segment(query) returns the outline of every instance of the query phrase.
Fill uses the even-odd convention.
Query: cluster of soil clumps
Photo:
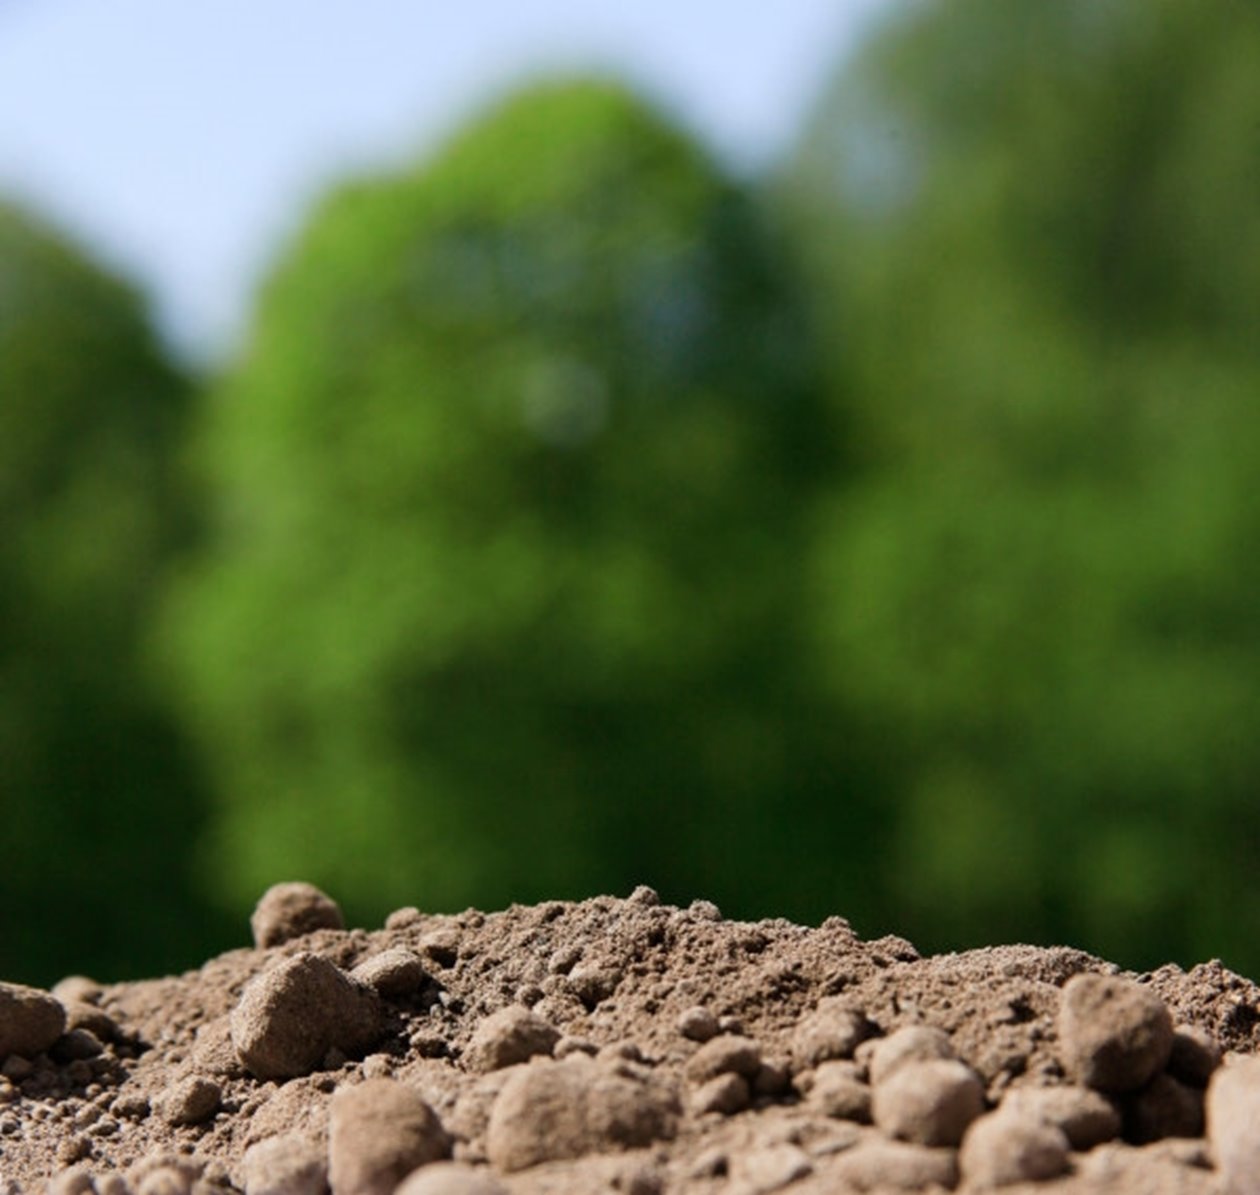
[[[1137,976],[1075,949],[1009,946],[924,958],[899,937],[864,942],[837,916],[812,929],[782,921],[728,922],[710,902],[669,908],[644,886],[628,896],[440,916],[400,908],[378,932],[345,928],[337,903],[308,884],[281,884],[265,893],[251,920],[255,947],[230,952],[183,976],[109,985],[68,977],[48,992],[0,983],[0,1195],[575,1195],[580,1192],[817,1195],[858,1191],[1116,1192],[1122,1195],[1260,1195],[1260,988],[1216,963]]]

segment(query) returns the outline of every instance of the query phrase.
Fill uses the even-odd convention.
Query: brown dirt
[[[721,1192],[980,1189],[1001,1182],[1011,1192],[1201,1193],[1256,1190],[1225,1170],[1229,1157],[1256,1157],[1245,1136],[1213,1141],[1203,1127],[1204,1090],[1211,1084],[1234,1102],[1212,1122],[1260,1126],[1257,1083],[1216,1084],[1213,1075],[1249,1076],[1247,1056],[1260,1054],[1260,988],[1216,962],[1134,976],[1076,949],[1004,946],[924,959],[902,938],[861,941],[841,917],[809,929],[780,920],[730,923],[707,901],[672,909],[643,887],[630,896],[442,916],[398,909],[381,930],[341,929],[337,906],[306,885],[285,885],[265,897],[252,922],[256,947],[229,952],[182,976],[107,986],[69,978],[52,991],[67,1017],[37,992],[0,986],[0,1195],[53,1191],[58,1195],[322,1195],[374,1195],[422,1195]],[[896,1033],[912,1025],[940,1032]]]

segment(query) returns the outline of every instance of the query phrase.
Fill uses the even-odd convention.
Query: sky
[[[602,0],[190,0],[0,0],[0,191],[34,206],[146,290],[165,336],[191,356],[211,361],[230,355],[248,321],[253,288],[317,196],[335,180],[416,160],[504,89],[530,78],[565,71],[615,73],[670,110],[734,170],[753,173],[786,151],[822,87],[883,0],[641,0],[621,6]]]

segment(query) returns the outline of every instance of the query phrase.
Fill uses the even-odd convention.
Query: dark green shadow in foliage
[[[845,67],[806,135],[787,184],[847,404],[855,409],[865,471],[836,490],[819,523],[820,638],[832,662],[834,691],[882,720],[891,749],[885,778],[897,794],[897,920],[927,946],[974,944],[1014,936],[1086,945],[1132,965],[1221,955],[1236,967],[1260,973],[1260,226],[1260,16],[1253,5],[1120,1],[1013,5],[997,0],[915,5]]]
[[[170,639],[184,659],[184,706],[215,770],[220,804],[204,872],[238,910],[275,878],[303,876],[326,886],[365,919],[403,902],[444,909],[657,885],[668,899],[715,898],[734,912],[814,916],[873,908],[877,807],[865,793],[849,728],[819,707],[807,643],[803,570],[810,504],[819,481],[844,465],[796,283],[753,201],[661,115],[613,84],[581,82],[535,87],[500,103],[415,171],[343,187],[321,205],[264,287],[251,346],[209,405],[199,460],[217,496],[209,548],[170,606]]]
[[[48,228],[10,204],[0,204],[0,901],[0,977],[47,983],[72,970],[110,979],[191,964],[214,936],[187,880],[187,861],[202,820],[204,798],[184,746],[149,684],[143,644],[169,559],[191,532],[174,456],[189,409],[189,387],[155,341],[137,296]]]

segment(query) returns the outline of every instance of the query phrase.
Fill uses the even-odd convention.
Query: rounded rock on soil
[[[736,1114],[748,1107],[751,1097],[749,1082],[741,1075],[728,1072],[707,1081],[691,1094],[690,1107],[693,1115],[703,1115],[707,1113],[716,1113],[727,1116]]]
[[[153,1109],[166,1124],[175,1127],[197,1124],[212,1118],[220,1108],[221,1090],[218,1084],[204,1077],[193,1075],[177,1081],[157,1096],[153,1102]]]
[[[285,959],[249,982],[230,1018],[231,1040],[243,1065],[258,1079],[285,1079],[299,1077],[317,1069],[331,1049],[355,1057],[368,1049],[378,1038],[382,1029],[380,1005],[374,992],[356,984],[325,958],[304,952]]]
[[[20,984],[0,983],[0,1061],[13,1053],[29,1059],[48,1050],[64,1031],[66,1024],[66,1012],[59,1000],[46,991]]]
[[[959,1178],[957,1152],[952,1149],[937,1149],[896,1141],[875,1140],[845,1151],[825,1174],[829,1181],[843,1185],[835,1189],[853,1188],[859,1191],[891,1189],[913,1191],[937,1187],[952,1190],[957,1186]]]
[[[486,1133],[486,1149],[490,1162],[507,1173],[552,1160],[579,1158],[590,1153],[644,1147],[656,1141],[670,1139],[676,1131],[679,1109],[676,1093],[652,1080],[601,1064],[578,1053],[561,1062],[537,1061],[522,1067],[506,1081],[493,1104]]]
[[[320,929],[344,930],[344,920],[340,908],[335,901],[313,885],[302,881],[276,883],[262,895],[251,916],[250,923],[255,945],[260,948],[275,946]]]
[[[66,1032],[82,1029],[89,1031],[101,1042],[123,1040],[117,1024],[106,1012],[93,1004],[76,1000],[59,998],[66,1012]]]
[[[163,1166],[149,1171],[134,1187],[138,1195],[191,1195],[195,1180],[176,1166]]]
[[[396,1189],[394,1195],[508,1195],[507,1190],[486,1167],[479,1167],[459,1162],[437,1162],[420,1168],[407,1177]]]
[[[711,1011],[703,1006],[694,1006],[684,1011],[678,1018],[677,1027],[682,1036],[702,1044],[717,1036],[719,1031],[718,1020]]]
[[[1062,1063],[1071,1076],[1086,1086],[1109,1093],[1121,1093],[1137,1090],[1163,1069],[1170,1058],[1173,1044],[1173,1023],[1167,1007],[1155,992],[1133,981],[1119,976],[1081,973],[1069,980],[1062,990],[1058,1024]]]
[[[402,1083],[389,1079],[374,1079],[336,1091],[330,1106],[328,1151],[330,1184],[336,1195],[392,1195],[399,1182],[418,1168],[450,1157],[452,1142],[433,1109],[417,1092]]]
[[[1206,1114],[1207,1132],[1227,1195],[1260,1195],[1260,1055],[1231,1059],[1213,1074],[1206,1096]]]
[[[876,1126],[889,1137],[925,1146],[958,1146],[969,1124],[984,1112],[984,1092],[979,1077],[961,1061],[946,1059],[905,1062],[873,1089],[872,1117]]]
[[[409,996],[421,988],[429,977],[417,955],[404,947],[394,947],[383,951],[358,964],[351,973],[351,977],[357,982],[371,988],[385,998]]]
[[[536,1055],[550,1055],[561,1036],[557,1029],[524,1005],[509,1005],[483,1019],[473,1034],[465,1055],[470,1070],[483,1073],[522,1063]]]
[[[1125,1109],[1125,1138],[1135,1144],[1147,1144],[1169,1137],[1200,1137],[1204,1128],[1204,1094],[1201,1089],[1188,1086],[1164,1071],[1128,1097]]]
[[[1194,1087],[1206,1088],[1222,1057],[1220,1047],[1210,1033],[1196,1026],[1188,1025],[1179,1025],[1174,1028],[1173,1041],[1167,1067],[1168,1073],[1182,1082]]]
[[[319,1141],[298,1133],[289,1133],[268,1138],[251,1146],[245,1153],[241,1165],[241,1180],[245,1195],[328,1195],[328,1166],[326,1152]]]
[[[798,1070],[814,1067],[825,1061],[851,1058],[857,1046],[869,1035],[870,1027],[864,1015],[847,1007],[836,997],[824,997],[813,1011],[802,1018],[794,1032],[791,1045],[792,1062]]]
[[[816,1068],[809,1094],[809,1102],[826,1116],[861,1123],[871,1123],[871,1088],[859,1078],[857,1065],[844,1061],[827,1061]]]
[[[959,1164],[962,1178],[971,1188],[984,1189],[1013,1185],[1017,1183],[1046,1181],[1064,1174],[1068,1170],[1070,1144],[1061,1129],[1002,1110],[981,1117],[968,1128],[959,1153]]]
[[[752,1039],[739,1035],[715,1037],[703,1045],[688,1059],[685,1068],[686,1075],[691,1081],[703,1084],[723,1074],[737,1074],[750,1081],[756,1079],[762,1063],[760,1046]]]
[[[85,1166],[79,1165],[64,1170],[50,1179],[45,1190],[45,1195],[96,1195],[96,1190],[91,1171]]]
[[[1086,1151],[1117,1137],[1122,1129],[1121,1115],[1115,1105],[1102,1094],[1082,1086],[1065,1085],[1049,1087],[1025,1087],[1009,1090],[1002,1099],[1000,1110],[1023,1120],[1049,1125],[1063,1131],[1073,1150]]]
[[[870,1083],[874,1086],[891,1076],[901,1065],[911,1061],[954,1060],[956,1055],[948,1034],[938,1028],[920,1025],[913,1025],[900,1028],[872,1045],[869,1060]]]
[[[104,985],[89,977],[75,974],[62,977],[50,990],[52,995],[64,1004],[74,1001],[97,1005],[104,993]]]

